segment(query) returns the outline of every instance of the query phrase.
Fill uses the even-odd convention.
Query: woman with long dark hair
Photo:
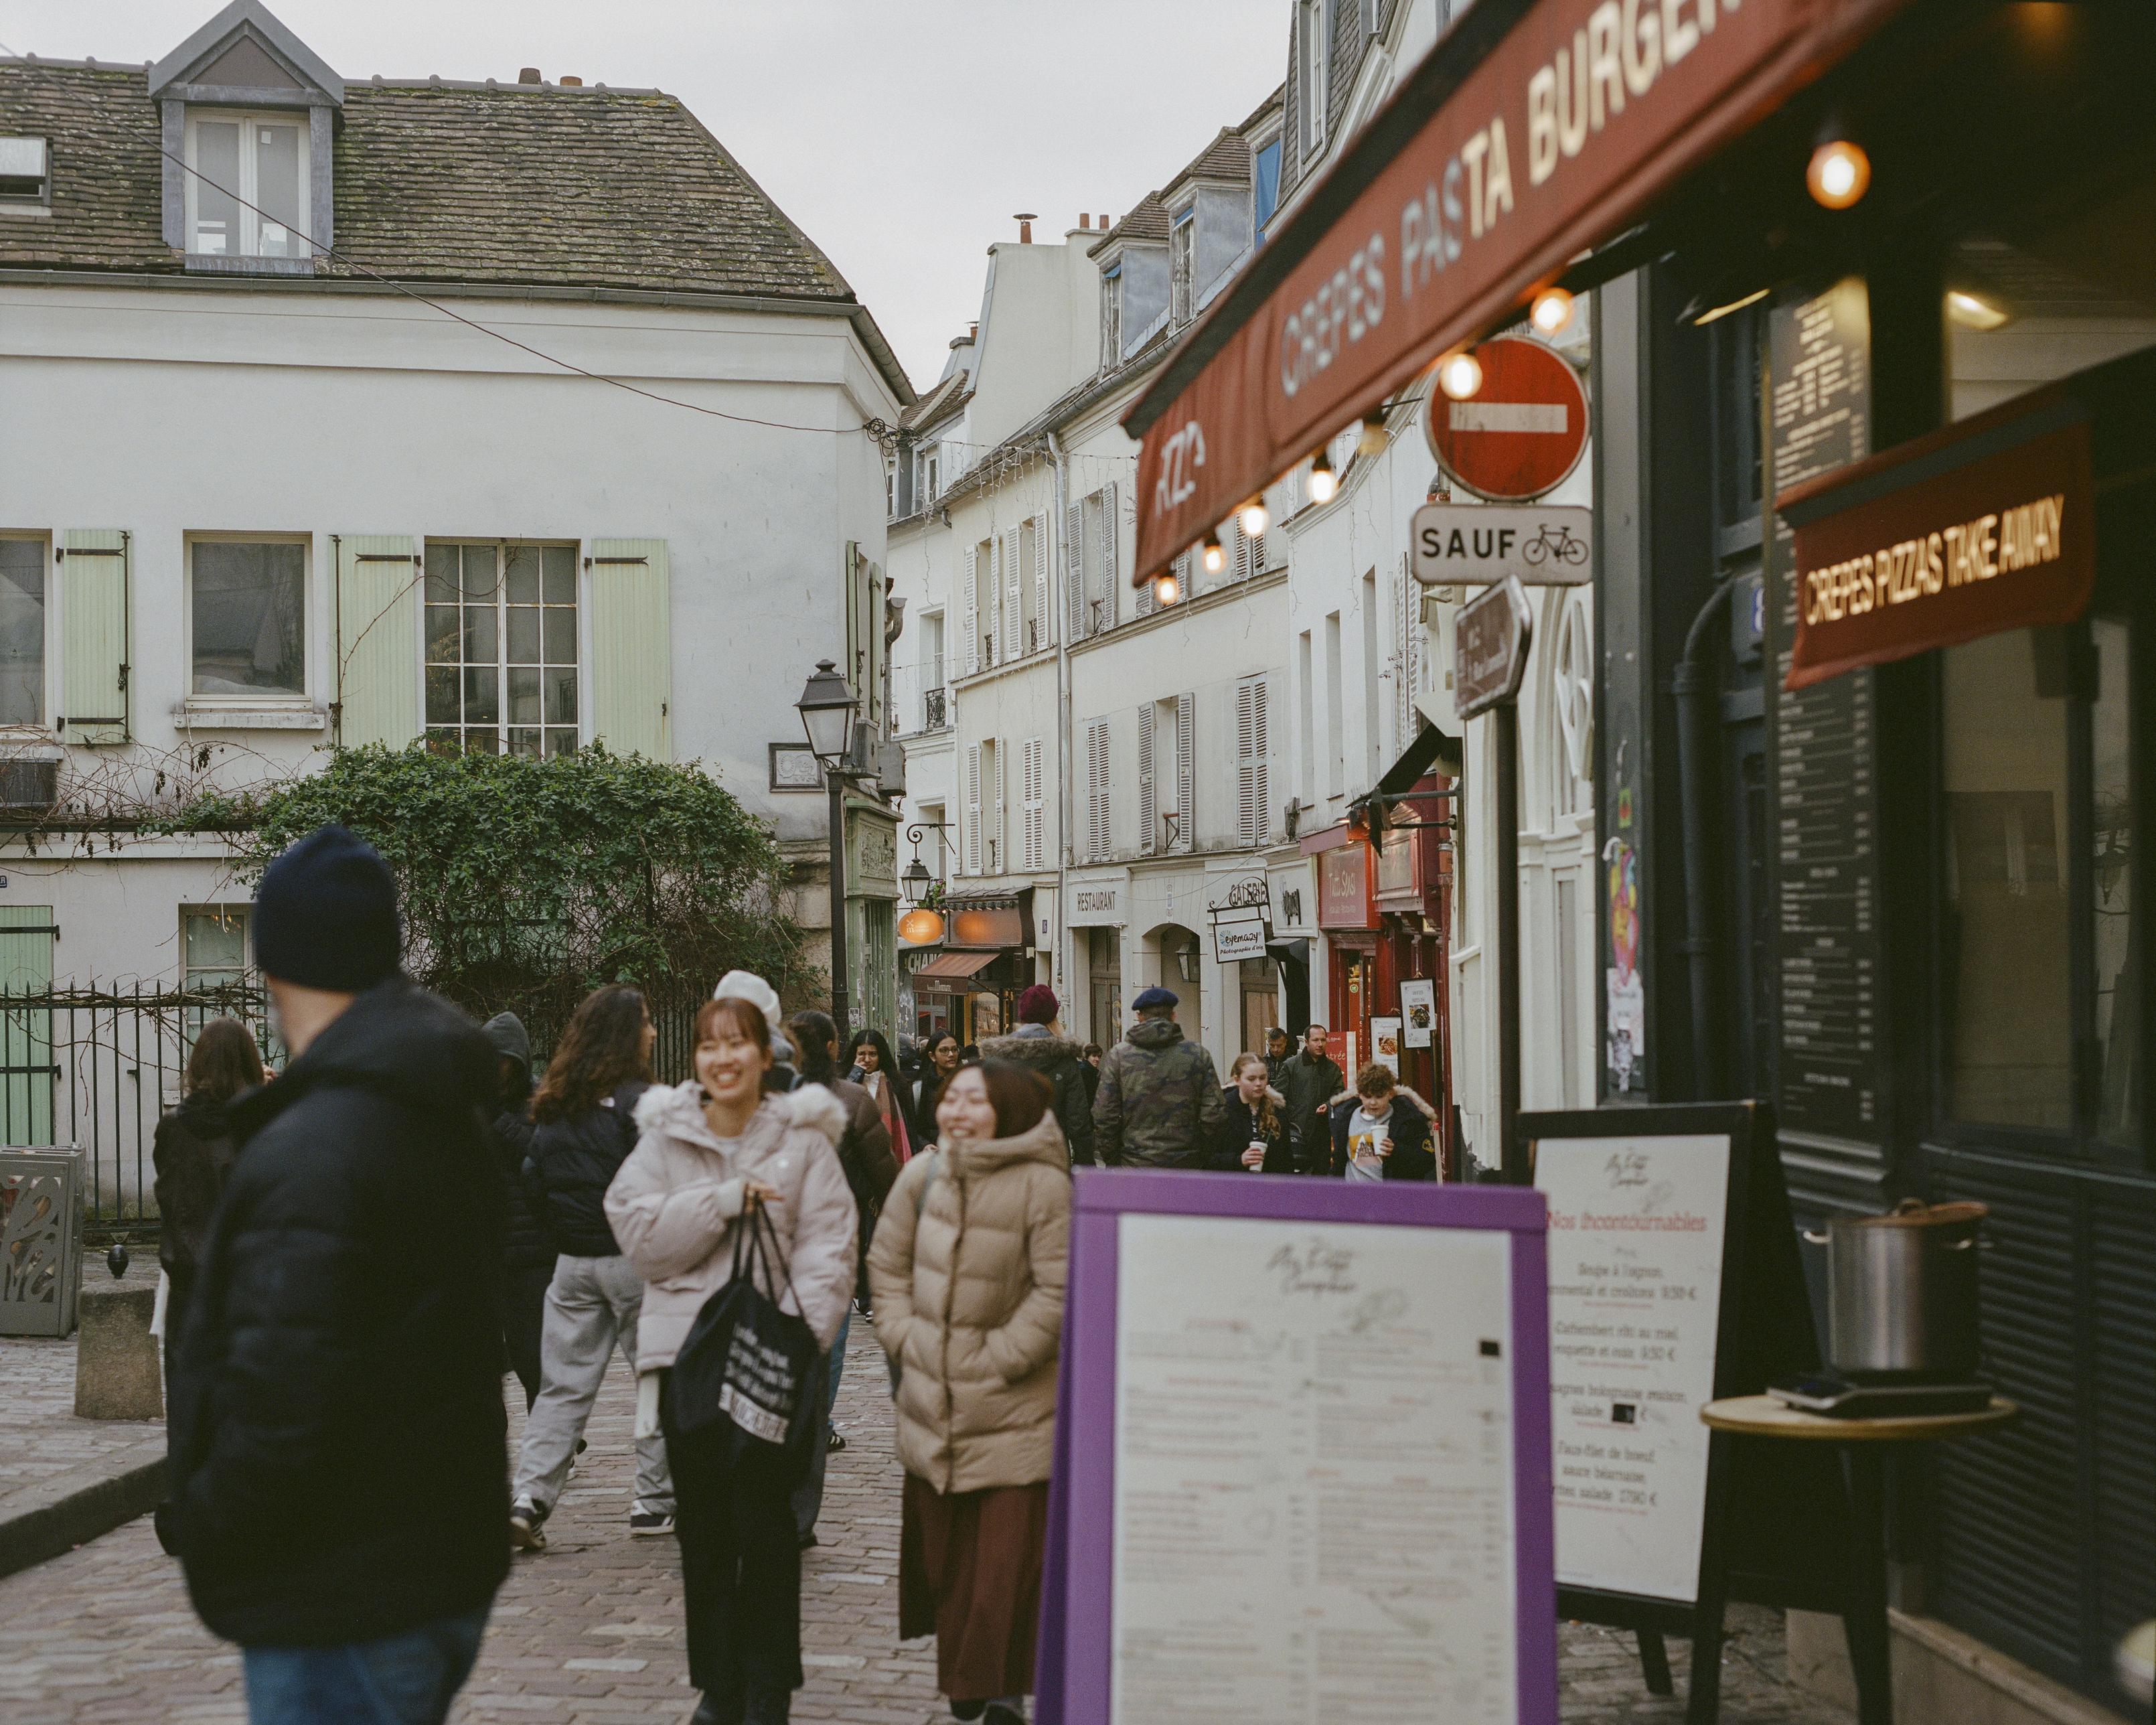
[[[515,1470],[511,1517],[511,1543],[526,1552],[545,1549],[543,1526],[567,1479],[611,1355],[619,1348],[634,1373],[644,1282],[617,1245],[603,1206],[608,1188],[635,1143],[634,1108],[650,1084],[649,1053],[656,1035],[641,993],[626,985],[609,985],[587,997],[566,1026],[531,1102],[532,1130],[526,1164],[530,1205],[558,1255],[542,1318],[540,1392],[531,1406]],[[637,1469],[629,1528],[634,1535],[662,1536],[674,1528],[674,1493],[663,1442],[656,1435],[637,1441]]]
[[[896,1397],[897,1450],[904,1468],[900,1574],[900,1636],[937,1635],[939,1685],[958,1717],[1020,1725],[1034,1681],[1071,1194],[1069,1154],[1045,1078],[1016,1063],[992,1060],[960,1069],[944,1087],[938,1109],[939,1146],[913,1158],[888,1198],[870,1255],[878,1340],[901,1368]]]
[[[875,1102],[890,1135],[891,1153],[901,1168],[912,1154],[912,1134],[903,1089],[904,1077],[886,1039],[880,1031],[865,1027],[853,1034],[847,1048],[848,1079],[866,1090]]]
[[[958,1039],[947,1030],[932,1032],[921,1050],[921,1074],[912,1106],[912,1135],[915,1141],[924,1147],[933,1142],[937,1136],[937,1106],[942,1090],[961,1065],[962,1048]]]
[[[221,1016],[202,1025],[188,1058],[182,1101],[157,1123],[153,1141],[154,1192],[160,1222],[159,1260],[167,1286],[162,1332],[168,1368],[181,1335],[199,1260],[227,1175],[239,1153],[224,1113],[227,1103],[264,1081],[264,1070],[253,1034],[243,1022]]]

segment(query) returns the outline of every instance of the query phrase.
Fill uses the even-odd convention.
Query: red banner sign
[[[1539,0],[1471,68],[1455,64],[1476,22],[1468,12],[1327,177],[1363,187],[1342,206],[1322,182],[1270,245],[1300,259],[1260,301],[1229,292],[1185,340],[1185,351],[1209,356],[1188,382],[1175,357],[1124,421],[1143,441],[1138,471],[1138,547],[1134,579],[1141,583],[1305,456],[1449,350],[1506,319],[1583,252],[1629,227],[1661,194],[1852,46],[1905,0]],[[1417,104],[1435,109],[1401,147],[1399,116]]]

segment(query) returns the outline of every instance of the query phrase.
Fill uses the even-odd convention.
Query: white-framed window
[[[939,491],[940,471],[940,451],[937,448],[916,450],[914,508],[916,512],[925,509],[933,503]]]
[[[1123,285],[1121,265],[1117,263],[1103,272],[1101,287],[1102,369],[1113,369],[1120,362],[1122,352]]]
[[[43,136],[0,136],[0,213],[44,214],[50,208],[50,158],[49,143]]]
[[[221,538],[197,537],[188,539],[189,586],[187,615],[190,701],[300,701],[306,696],[305,657],[308,542],[304,539],[263,536]]]
[[[49,544],[44,536],[0,536],[0,726],[44,726],[46,723],[46,680]]]
[[[1194,290],[1195,220],[1194,208],[1185,210],[1172,226],[1170,246],[1170,300],[1172,321],[1178,324],[1188,321],[1192,315]]]
[[[240,984],[246,979],[248,913],[245,905],[183,906],[181,910],[182,987],[189,991]]]
[[[1328,96],[1327,82],[1327,0],[1298,0],[1296,26],[1298,139],[1301,158],[1306,161],[1324,147]]]
[[[305,213],[310,179],[309,116],[303,110],[253,114],[213,111],[188,113],[187,127],[186,225],[189,253],[206,256],[300,259],[309,255]]]
[[[886,519],[895,518],[896,507],[896,487],[897,465],[895,459],[886,459],[885,473],[886,493]]]
[[[437,752],[563,755],[579,745],[577,548],[569,545],[429,541],[425,554],[425,690],[427,743]]]

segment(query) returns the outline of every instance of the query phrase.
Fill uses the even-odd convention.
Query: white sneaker
[[[629,1530],[633,1537],[660,1537],[672,1533],[676,1527],[674,1512],[649,1509],[639,1502],[633,1504],[629,1522]]]

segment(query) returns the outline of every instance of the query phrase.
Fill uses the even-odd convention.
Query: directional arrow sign
[[[1509,576],[1462,607],[1456,619],[1455,693],[1457,711],[1463,720],[1514,700],[1522,680],[1531,644],[1532,614],[1522,583]]]

